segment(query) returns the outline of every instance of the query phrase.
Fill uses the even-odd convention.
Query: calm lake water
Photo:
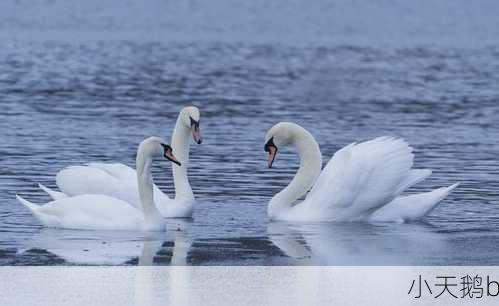
[[[28,13],[2,24],[0,60],[0,265],[133,265],[137,264],[260,265],[499,265],[499,141],[499,43],[471,44],[458,38],[439,44],[438,35],[430,26],[410,44],[395,37],[386,45],[360,37],[348,27],[338,29],[337,37],[313,30],[326,28],[328,19],[310,20],[301,31],[296,26],[291,28],[297,36],[277,39],[283,25],[268,25],[270,33],[261,41],[258,34],[243,27],[215,39],[213,28],[200,28],[198,24],[175,35],[173,39],[110,28],[83,32],[73,29],[44,36],[32,28],[25,29],[19,21],[30,18]],[[434,169],[433,175],[409,191],[420,192],[461,182],[460,186],[421,223],[393,224],[338,223],[334,224],[298,224],[267,221],[266,208],[269,199],[289,182],[297,168],[298,157],[289,150],[282,150],[272,170],[267,169],[263,145],[266,129],[283,120],[296,122],[307,128],[319,141],[325,162],[340,148],[352,142],[384,135],[404,137],[415,149],[415,167]],[[64,167],[96,161],[125,163],[133,167],[137,144],[149,135],[159,135],[169,139],[179,110],[190,103],[200,107],[204,143],[191,146],[190,181],[198,201],[191,220],[170,220],[167,233],[145,235],[139,232],[84,231],[45,229],[15,198],[16,193],[35,203],[46,203],[50,198],[36,187],[39,182],[55,189],[55,174]],[[171,195],[173,190],[170,164],[159,160],[154,167],[155,182]],[[248,8],[241,23],[247,23],[254,12]],[[18,37],[6,30],[10,26],[17,29]],[[300,33],[313,43],[301,43]],[[53,29],[50,24],[40,31]],[[198,39],[204,32],[208,38]]]

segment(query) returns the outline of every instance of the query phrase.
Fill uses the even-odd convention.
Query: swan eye
[[[190,120],[191,127],[194,127],[197,131],[199,128],[199,121],[194,120],[191,116],[190,118],[189,116]]]
[[[190,120],[191,128],[193,128],[192,133],[193,139],[199,144],[203,143],[202,142],[202,138],[200,129],[199,120],[197,121],[193,119],[193,118],[189,116]]]
[[[164,151],[164,155],[168,154],[166,153],[168,152],[172,152],[172,148],[171,146],[167,144],[162,143],[159,145],[161,145]]]

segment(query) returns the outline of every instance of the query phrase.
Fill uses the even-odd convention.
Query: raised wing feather
[[[323,170],[316,183],[310,192],[305,201],[310,208],[321,212],[323,218],[328,219],[332,218],[342,220],[354,220],[361,219],[383,205],[391,201],[403,190],[404,182],[408,182],[413,161],[412,149],[404,140],[386,137],[382,137],[357,144],[353,143],[338,151]]]
[[[428,169],[411,169],[408,175],[405,180],[401,183],[396,192],[398,194],[402,193],[404,191],[414,185],[422,181],[428,177],[432,174],[432,171]]]

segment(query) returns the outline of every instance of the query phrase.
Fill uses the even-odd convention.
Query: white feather
[[[141,142],[138,148],[136,162],[139,175],[136,176],[136,184],[140,190],[140,209],[128,202],[113,196],[101,194],[86,194],[62,197],[43,205],[36,205],[17,195],[17,199],[30,210],[33,214],[44,226],[73,229],[108,230],[131,230],[160,231],[165,230],[165,225],[154,202],[153,191],[153,181],[151,173],[151,165],[154,157],[162,154],[164,141],[158,137],[150,137]],[[78,170],[96,173],[101,170],[100,176],[105,174],[102,170],[89,167],[71,167],[68,171]],[[41,186],[39,187],[57,196],[61,196],[52,191]],[[108,174],[108,178],[113,177]]]
[[[106,195],[129,203],[140,210],[141,207],[135,169],[120,163],[99,163],[95,162],[82,166],[70,166],[60,171],[56,176],[56,184],[63,194],[70,196],[93,194]],[[175,156],[181,157],[182,167],[174,165],[173,174],[176,194],[175,199],[171,199],[153,183],[153,190],[154,201],[161,214],[165,217],[188,217],[192,216],[194,197],[187,176],[187,167],[189,163],[189,143],[191,131],[190,117],[200,119],[199,109],[191,106],[183,108],[178,117],[172,137],[172,145]]]
[[[47,187],[42,184],[38,184],[39,188],[43,190],[45,192],[54,200],[61,199],[67,197],[67,195],[61,192],[53,190]]]
[[[307,143],[316,143],[307,138],[314,138],[306,130],[296,124],[280,123],[270,129],[267,138],[272,138],[275,143],[289,143],[297,149],[300,156],[300,168],[292,184],[279,193],[270,201],[269,206],[274,208],[271,218],[292,221],[389,221],[414,220],[422,218],[453,190],[457,185],[446,188],[437,189],[432,192],[406,197],[399,197],[403,191],[429,176],[432,171],[425,169],[412,169],[414,156],[411,148],[404,140],[390,137],[381,137],[367,141],[348,145],[336,152],[323,170],[306,171],[306,167],[314,160],[321,160],[320,148],[312,148],[303,145]],[[287,199],[297,198],[286,195],[304,194],[315,177],[318,177],[304,201],[296,203],[283,203]]]

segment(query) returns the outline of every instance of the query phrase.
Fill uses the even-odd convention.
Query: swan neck
[[[304,195],[312,188],[321,172],[322,164],[322,157],[319,146],[311,134],[304,130],[298,132],[292,144],[299,154],[300,164],[296,174],[289,185],[271,199],[268,209],[268,213],[270,217],[274,217],[278,214],[292,207],[294,203]]]
[[[154,201],[153,190],[153,180],[151,172],[152,162],[153,161],[152,157],[146,155],[139,149],[137,156],[136,162],[137,174],[137,179],[140,199],[146,223],[152,222],[161,216],[155,205]]]
[[[181,114],[178,118],[173,133],[171,142],[173,150],[173,153],[177,159],[181,162],[181,166],[172,163],[172,168],[175,192],[175,198],[178,199],[180,198],[190,200],[195,199],[188,179],[187,171],[189,164],[190,136],[192,130],[183,123]]]

